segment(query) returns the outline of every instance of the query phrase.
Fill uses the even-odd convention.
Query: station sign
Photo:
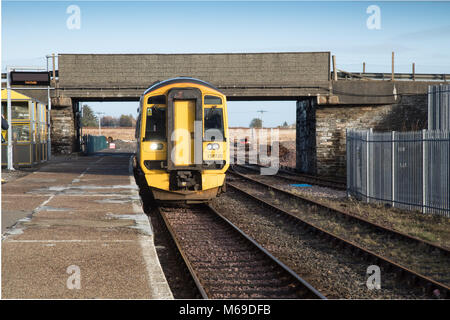
[[[11,84],[14,85],[31,85],[46,86],[50,85],[50,73],[48,72],[23,72],[13,71],[10,73],[11,79]]]

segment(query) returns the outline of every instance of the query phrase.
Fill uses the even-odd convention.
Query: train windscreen
[[[220,108],[204,108],[204,124],[205,140],[210,141],[212,140],[217,141],[223,141],[224,134],[223,117],[223,110]]]
[[[162,108],[155,106],[147,108],[147,112],[146,125],[145,136],[144,141],[156,140],[166,140],[166,108]]]

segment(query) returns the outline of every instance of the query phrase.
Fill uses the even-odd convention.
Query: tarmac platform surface
[[[53,160],[39,170],[26,176],[2,185],[2,299],[26,298],[63,299],[67,298],[140,299],[174,299],[161,268],[154,245],[152,229],[148,218],[143,211],[131,167],[131,154],[106,153],[87,157],[73,157]]]

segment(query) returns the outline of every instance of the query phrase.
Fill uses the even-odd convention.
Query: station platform
[[[51,161],[39,170],[26,176],[2,185],[2,262],[1,293],[3,299],[71,299],[174,299],[160,265],[154,245],[152,227],[140,204],[139,192],[132,173],[131,154],[104,153],[86,157],[72,156]]]

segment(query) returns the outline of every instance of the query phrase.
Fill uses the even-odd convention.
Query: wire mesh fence
[[[450,217],[450,131],[436,131],[426,130],[414,132],[374,132],[370,130],[347,130],[347,193],[367,202],[379,202],[399,208],[410,210],[419,210],[424,213],[438,214]]]

